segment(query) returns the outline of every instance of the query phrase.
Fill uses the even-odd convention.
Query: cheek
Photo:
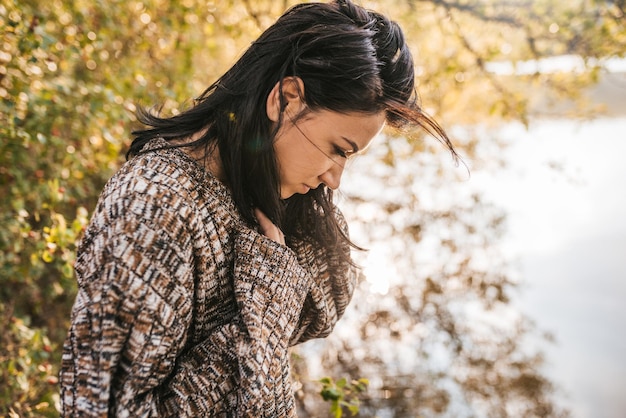
[[[317,150],[310,147],[308,143],[304,143],[298,138],[293,138],[281,137],[275,144],[275,151],[282,182],[309,180],[312,177],[316,177],[322,174],[326,169],[327,157]]]
[[[280,181],[283,185],[289,183],[294,182],[297,178],[301,176],[301,172],[303,168],[297,152],[297,147],[295,147],[291,144],[284,140],[287,138],[281,138],[275,145],[275,150],[280,179]]]
[[[290,158],[280,163],[281,179],[285,182],[301,182],[317,176],[318,169],[320,168],[309,159],[301,157],[303,155],[293,154]]]

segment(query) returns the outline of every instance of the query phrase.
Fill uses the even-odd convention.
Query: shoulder
[[[105,185],[93,214],[89,232],[98,234],[102,231],[110,231],[122,228],[118,233],[127,233],[128,225],[142,223],[157,228],[173,229],[175,224],[193,234],[197,233],[211,224],[222,233],[228,233],[232,224],[239,222],[240,216],[229,191],[225,185],[208,173],[198,164],[180,149],[162,148],[149,149],[126,162]]]
[[[146,201],[155,200],[162,207],[198,206],[200,207],[213,206],[217,207],[222,206],[233,212],[235,208],[234,203],[228,189],[218,180],[205,170],[182,150],[174,148],[162,148],[168,144],[160,139],[155,147],[151,142],[144,151],[125,163],[120,169],[109,181],[103,191],[103,199],[110,196],[116,199],[131,200],[137,199]]]

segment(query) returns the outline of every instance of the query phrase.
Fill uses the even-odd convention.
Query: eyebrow
[[[352,148],[353,153],[357,153],[359,150],[359,149],[356,143],[348,138],[344,136],[341,136],[342,139],[349,143],[349,144]]]

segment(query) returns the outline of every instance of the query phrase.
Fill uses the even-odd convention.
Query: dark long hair
[[[136,155],[146,143],[158,135],[167,140],[186,138],[205,130],[201,137],[189,145],[208,152],[214,146],[218,147],[225,179],[231,189],[234,200],[245,220],[252,224],[256,223],[252,209],[258,207],[289,237],[311,239],[323,246],[335,246],[339,241],[350,242],[340,231],[332,212],[332,190],[323,185],[303,195],[298,194],[281,201],[279,176],[273,142],[282,121],[283,105],[277,126],[273,126],[265,111],[267,97],[275,85],[290,76],[300,77],[304,85],[303,100],[311,111],[322,109],[340,112],[386,113],[388,124],[393,126],[416,125],[425,129],[441,141],[456,155],[453,147],[445,133],[436,122],[422,112],[415,93],[413,60],[400,27],[381,14],[364,9],[347,0],[338,0],[327,4],[309,3],[296,5],[286,12],[256,40],[228,71],[204,91],[193,107],[173,117],[163,118],[141,108],[137,119],[148,127],[133,132],[134,138],[127,156]]]

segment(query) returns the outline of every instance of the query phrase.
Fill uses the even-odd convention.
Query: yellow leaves
[[[81,206],[77,210],[77,214],[75,219],[72,224],[72,226],[73,230],[77,233],[82,231],[86,226],[88,222],[88,212],[86,208]]]
[[[40,258],[46,263],[51,263],[57,260],[61,264],[61,270],[64,276],[68,277],[72,277],[72,264],[75,258],[74,249],[81,234],[88,222],[87,211],[84,207],[78,207],[75,218],[70,224],[62,214],[52,211],[50,213],[50,225],[43,227],[42,231],[43,245],[40,249]],[[57,292],[63,293],[63,289],[57,289]]]

